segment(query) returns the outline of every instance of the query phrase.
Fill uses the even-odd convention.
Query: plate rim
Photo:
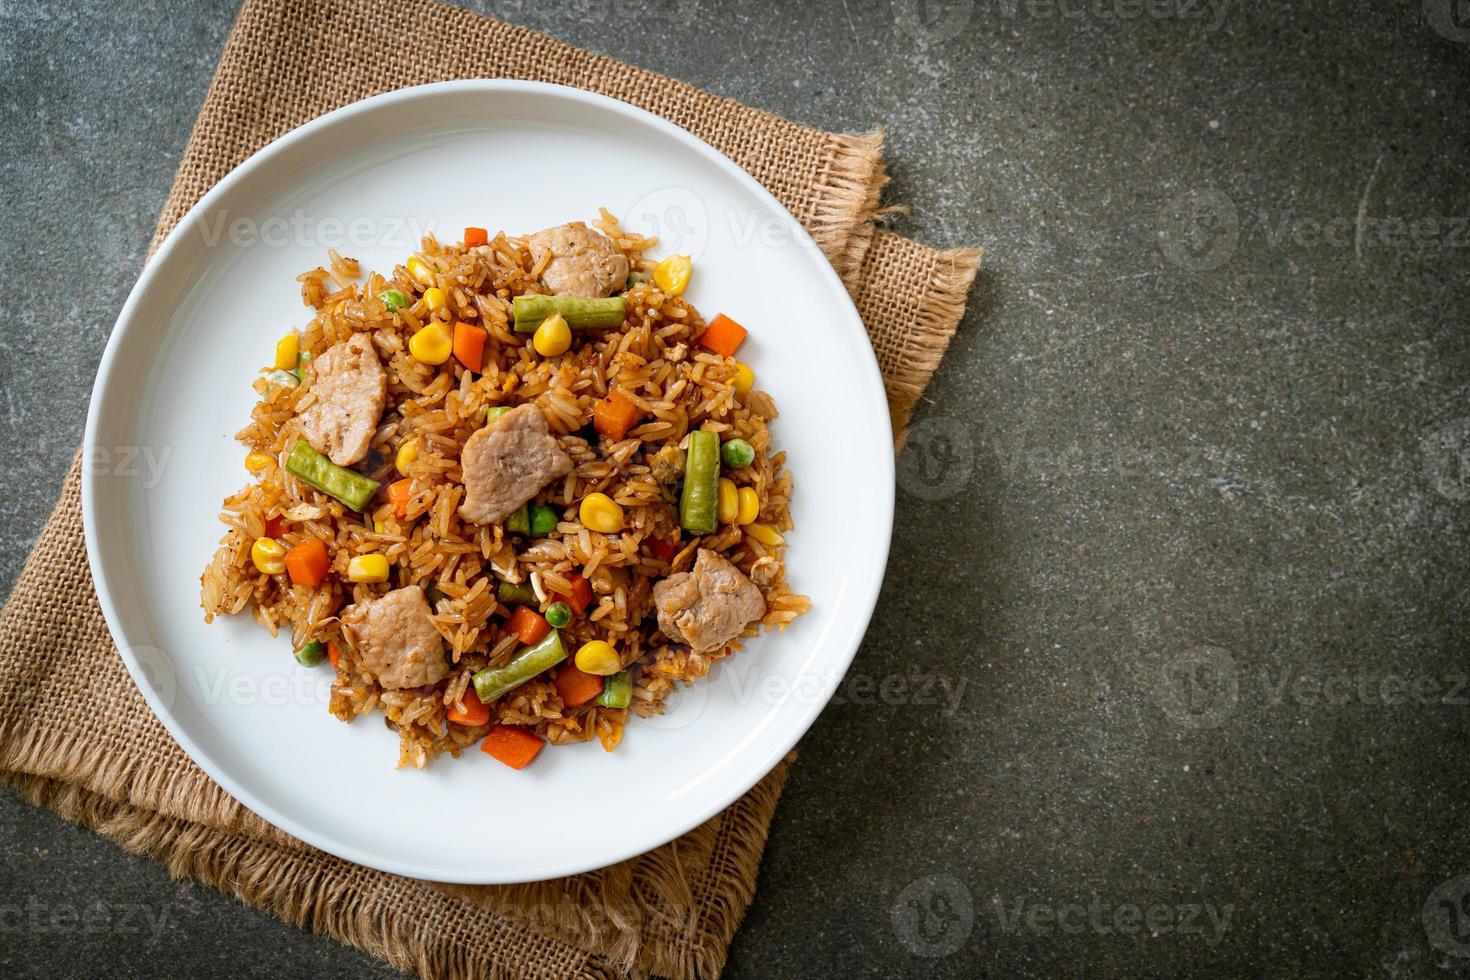
[[[100,359],[89,402],[83,441],[83,465],[80,476],[84,539],[92,583],[112,642],[149,709],[193,763],[233,799],[275,827],[312,846],[355,864],[415,879],[465,884],[510,884],[539,881],[597,870],[661,847],[724,811],[776,768],[826,708],[852,664],[876,608],[891,546],[895,501],[895,461],[892,452],[883,454],[871,484],[880,489],[877,501],[881,527],[866,530],[875,540],[877,572],[860,597],[861,622],[856,621],[821,697],[814,698],[759,765],[752,780],[737,779],[693,810],[695,817],[672,822],[654,836],[654,843],[608,849],[609,857],[592,864],[576,861],[561,865],[552,862],[535,874],[425,873],[423,866],[382,853],[368,853],[285,815],[252,794],[192,738],[159,697],[141,664],[132,653],[103,566],[96,506],[104,471],[84,465],[94,454],[102,424],[100,411],[116,378],[115,362],[142,327],[137,314],[142,298],[203,215],[220,199],[278,152],[354,116],[370,114],[394,103],[476,91],[561,98],[656,128],[710,161],[750,192],[783,221],[800,246],[815,250],[825,284],[841,298],[842,320],[863,346],[863,383],[883,399],[884,445],[892,445],[892,425],[876,355],[852,298],[828,260],[799,221],[764,185],[709,143],[664,118],[626,102],[571,86],[514,79],[463,79],[406,87],[350,103],[300,125],[258,149],[218,181],[177,221],[154,254],[147,259],[115,321]]]

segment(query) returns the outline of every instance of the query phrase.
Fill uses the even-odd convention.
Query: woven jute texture
[[[0,617],[0,777],[25,797],[187,877],[209,883],[294,924],[323,932],[427,977],[714,976],[722,969],[730,940],[754,894],[757,869],[790,758],[726,811],[683,837],[640,857],[589,874],[527,885],[464,888],[410,880],[352,865],[285,835],[233,800],[187,758],[152,715],[120,662],[101,615],[87,568],[80,509],[79,466],[74,462],[55,507]],[[155,247],[192,204],[245,157],[279,135],[333,108],[397,87],[463,77],[513,77],[570,84],[639,105],[688,129],[730,156],[774,193],[810,231],[847,284],[868,329],[887,387],[895,429],[899,433],[955,330],[980,257],[976,250],[933,251],[874,224],[883,175],[880,137],[822,133],[515,27],[423,0],[247,0],[227,43],[154,238]],[[405,37],[436,39],[436,43],[402,43]]]

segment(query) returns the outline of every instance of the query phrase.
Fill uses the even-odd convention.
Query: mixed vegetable
[[[522,644],[505,664],[477,670],[460,698],[445,709],[448,722],[473,728],[488,726],[482,750],[515,770],[526,767],[542,749],[544,741],[528,728],[503,724],[489,726],[493,702],[547,672],[567,708],[589,705],[626,710],[632,701],[635,668],[626,666],[616,648],[605,640],[590,640],[570,655],[560,633],[594,606],[596,598],[587,579],[570,575],[571,594],[550,593],[542,598],[529,582],[497,581],[494,599],[508,611],[503,627]],[[772,526],[757,523],[761,504],[756,490],[721,474],[751,466],[757,454],[748,441],[736,437],[723,442],[715,431],[697,429],[686,434],[678,503],[678,527],[695,537],[714,533],[721,525],[738,525],[762,544],[779,544],[782,537]],[[421,298],[430,316],[407,342],[411,357],[435,367],[455,362],[469,372],[481,372],[489,334],[483,327],[453,320],[445,290],[433,285],[434,273],[422,257],[413,255],[405,265],[420,297],[400,288],[383,289],[377,297],[389,312],[409,310]],[[411,470],[422,449],[418,438],[409,437],[397,447],[392,465],[401,478],[385,486],[354,469],[336,464],[304,439],[297,441],[283,463],[288,473],[354,511],[363,513],[381,488],[399,520],[409,520],[415,493]],[[514,333],[530,335],[527,342],[539,357],[554,358],[571,351],[578,331],[615,329],[623,324],[627,305],[624,296],[521,295],[512,299]],[[251,546],[251,561],[262,575],[287,577],[291,585],[317,589],[329,577],[333,564],[328,542],[312,536],[288,549],[282,541],[283,519],[276,516]],[[622,441],[641,424],[649,409],[634,394],[614,387],[593,406],[593,427],[609,444]],[[304,384],[311,357],[294,331],[278,339],[266,380],[273,385]],[[563,517],[559,509],[529,500],[503,519],[504,532],[536,538],[554,534]],[[623,507],[607,494],[593,491],[579,501],[576,514],[582,525],[595,532],[614,535],[626,525]],[[748,334],[745,328],[724,314],[715,316],[693,342],[717,355],[732,358]],[[679,296],[689,285],[693,268],[689,255],[662,259],[652,271],[653,282],[668,295]],[[383,583],[393,575],[387,555],[372,553],[350,557],[343,576],[352,583]],[[341,649],[313,638],[294,651],[296,661],[306,667],[341,664]],[[741,395],[752,391],[756,379],[749,366],[736,360],[731,386]],[[253,452],[246,457],[246,469],[257,476],[269,472],[279,461],[267,453]],[[658,560],[672,562],[680,542],[651,539],[645,542]],[[463,238],[466,248],[487,244],[488,234],[484,228],[467,227]],[[495,426],[513,407],[496,405],[486,412],[486,427]],[[425,590],[431,609],[448,596],[434,585]],[[644,278],[636,272],[628,277],[629,285]]]

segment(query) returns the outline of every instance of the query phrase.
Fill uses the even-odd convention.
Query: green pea
[[[557,601],[548,606],[545,615],[547,622],[556,629],[561,629],[568,625],[572,617],[571,609],[566,602]]]
[[[412,301],[406,293],[397,289],[388,289],[383,291],[379,295],[385,306],[389,311],[393,311],[410,306]]]
[[[491,424],[512,410],[509,406],[493,406],[487,409],[487,424]]]
[[[531,535],[542,536],[549,534],[556,529],[559,519],[557,511],[551,507],[532,503],[529,510],[529,526]]]
[[[314,667],[320,664],[326,655],[326,647],[321,641],[313,640],[303,645],[300,649],[295,651],[294,656],[297,662],[307,667]]]
[[[754,460],[755,454],[753,448],[747,441],[738,438],[724,442],[721,448],[721,458],[724,464],[732,468],[743,468],[749,466]]]
[[[528,509],[527,505],[523,505],[505,519],[504,526],[506,531],[511,533],[528,534],[530,530]]]

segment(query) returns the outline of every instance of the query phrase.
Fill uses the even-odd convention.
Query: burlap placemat
[[[78,465],[74,462],[57,504],[0,617],[0,777],[28,798],[182,874],[219,887],[290,922],[320,931],[428,977],[661,975],[698,978],[719,973],[731,938],[753,895],[757,868],[789,759],[729,809],[680,839],[635,859],[589,874],[530,885],[466,888],[409,880],[352,865],[289,838],[238,804],[195,767],[151,714],[116,655],[92,589],[82,537]],[[879,138],[821,133],[515,27],[423,0],[248,0],[228,41],[155,236],[154,245],[210,186],[265,142],[332,108],[405,85],[463,77],[519,77],[576,85],[642,106],[694,132],[736,160],[774,193],[807,227],[847,283],[866,322],[886,383],[898,433],[955,330],[980,255],[975,250],[934,251],[873,225],[883,175]],[[404,36],[437,41],[406,45]]]

